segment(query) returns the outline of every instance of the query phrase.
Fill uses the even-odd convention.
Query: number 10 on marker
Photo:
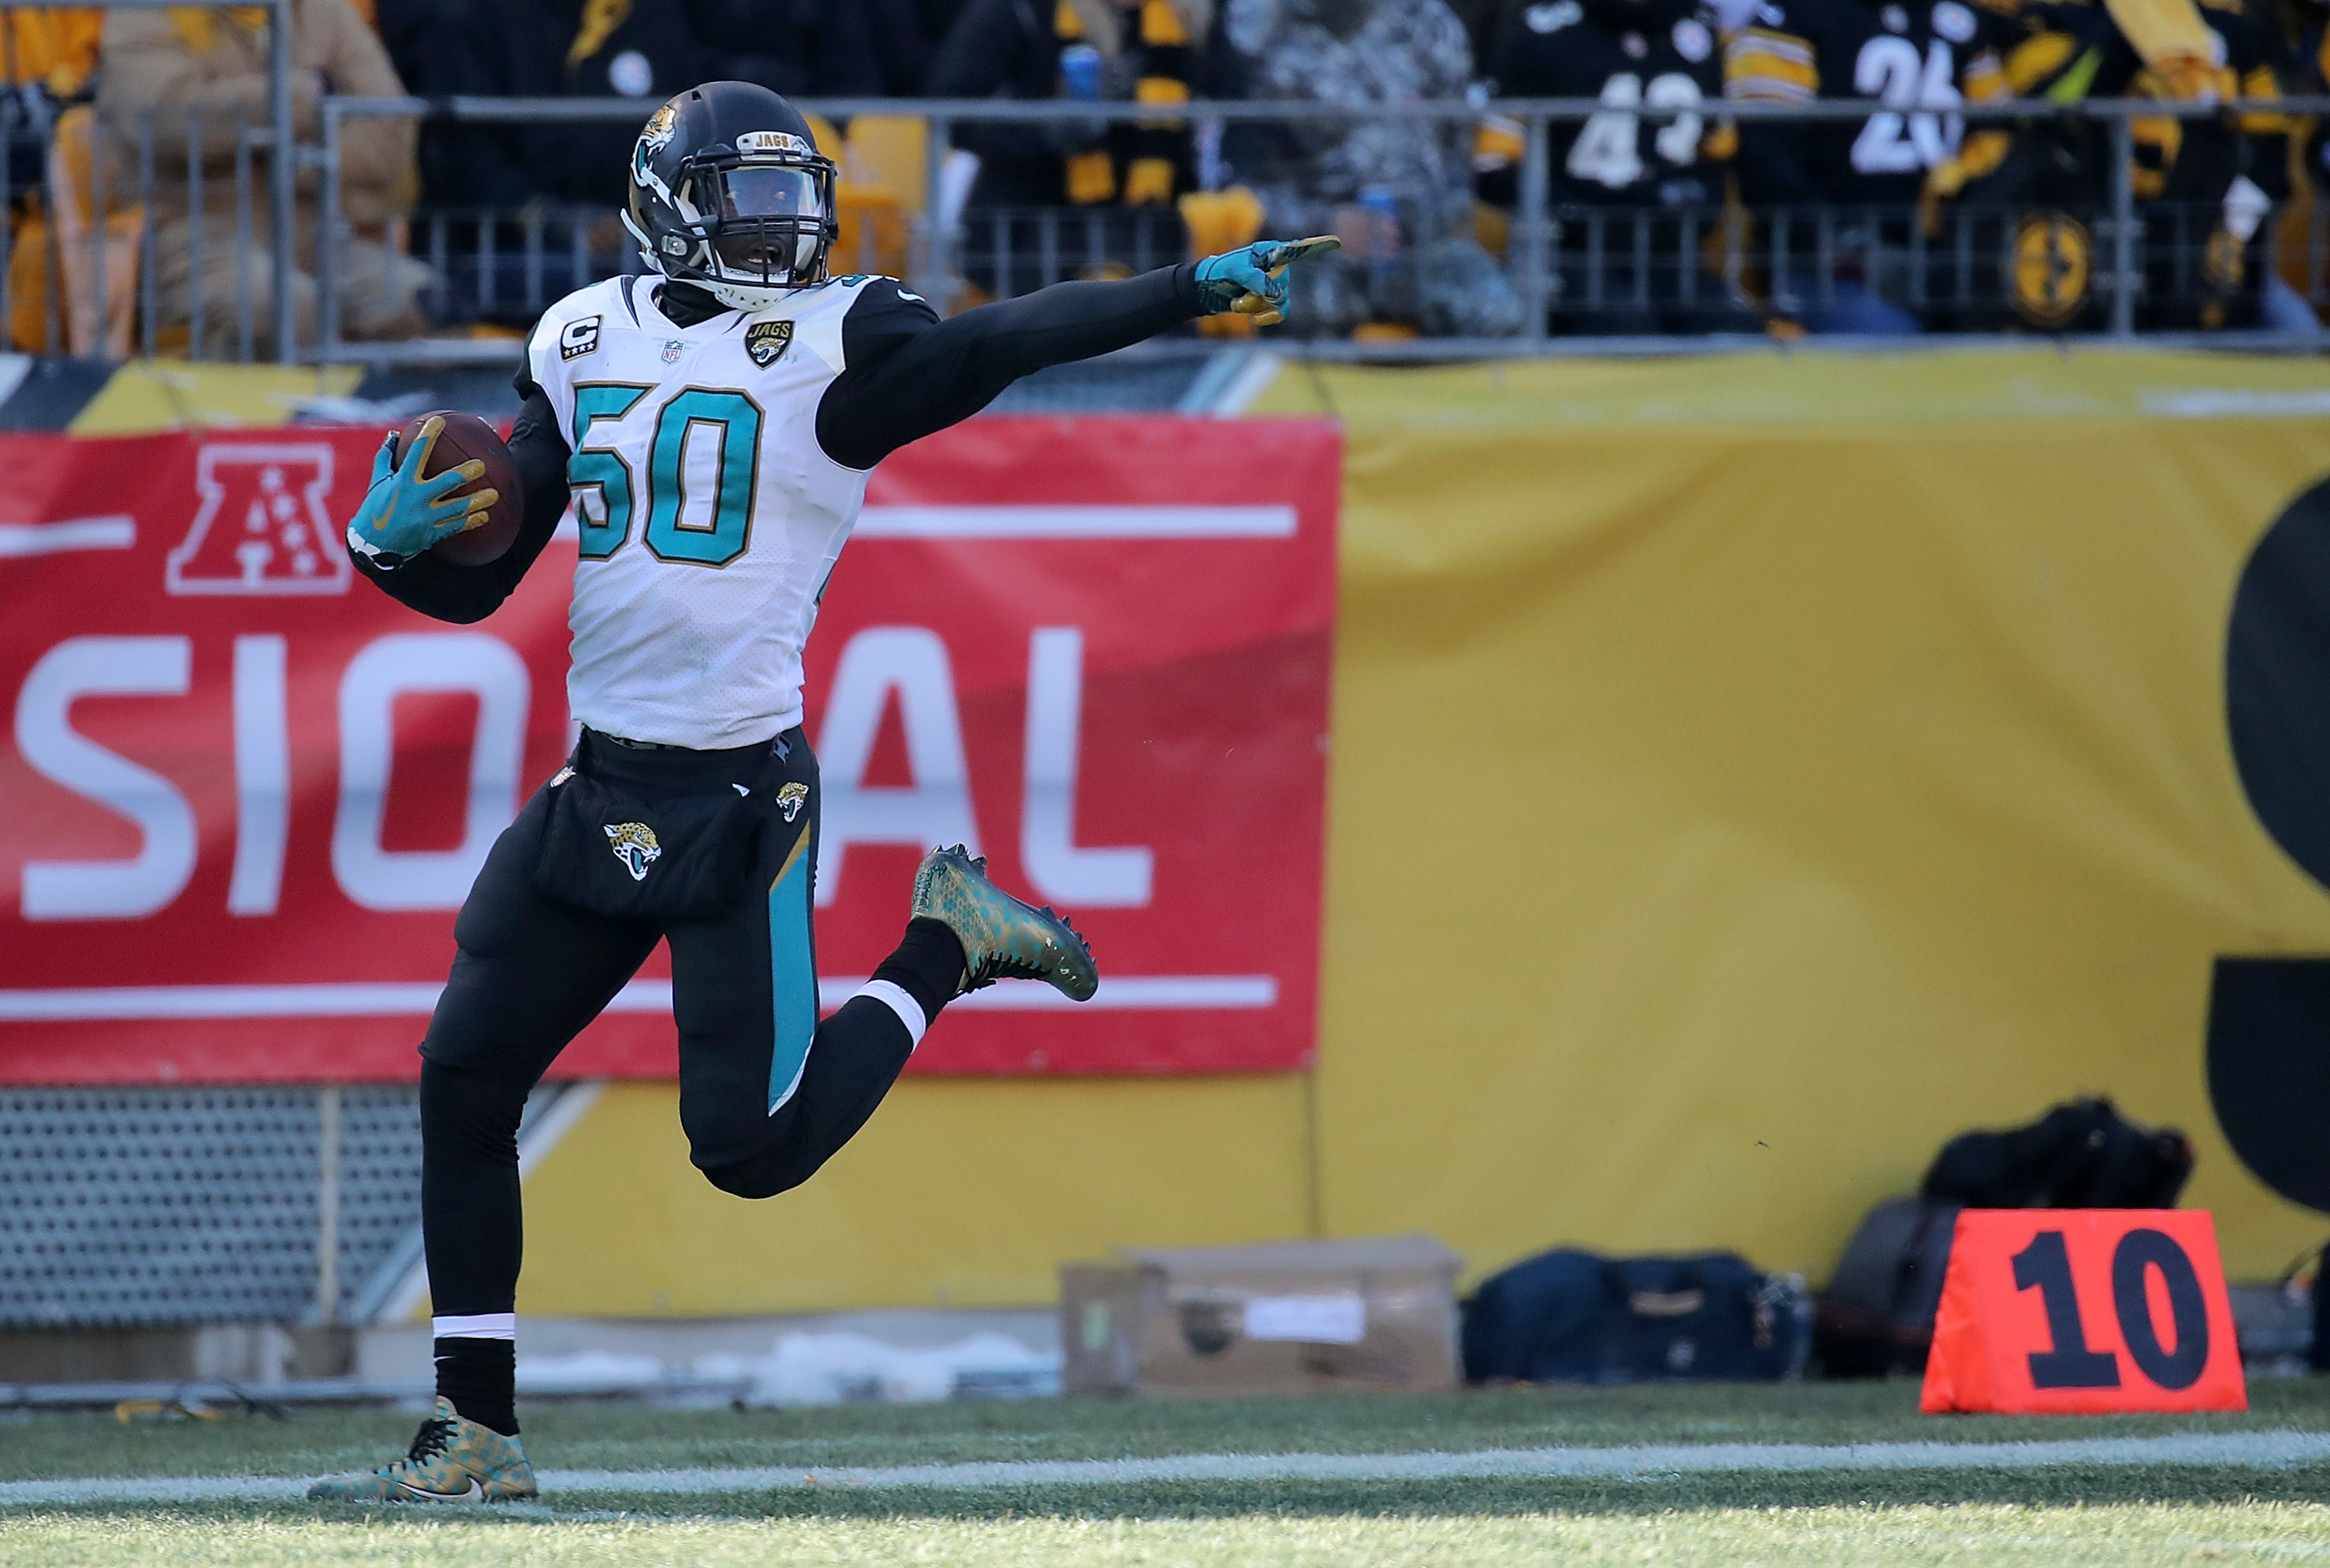
[[[1927,1412],[2085,1412],[2245,1409],[2247,1396],[2211,1216],[2204,1212],[2109,1210],[2066,1211],[1965,1211],[1959,1214],[1920,1405]]]

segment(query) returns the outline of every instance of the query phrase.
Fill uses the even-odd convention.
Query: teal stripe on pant
[[[812,834],[802,831],[768,893],[772,1011],[774,1032],[768,1090],[768,1111],[772,1114],[790,1100],[799,1088],[819,1020],[811,925],[811,859],[808,850]]]

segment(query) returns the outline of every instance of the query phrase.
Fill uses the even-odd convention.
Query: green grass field
[[[1002,1486],[827,1485],[628,1494],[612,1482],[518,1509],[362,1508],[273,1497],[22,1504],[0,1508],[0,1564],[443,1563],[481,1568],[507,1564],[1333,1564],[2042,1563],[2113,1564],[2330,1560],[2330,1459],[2287,1465],[2068,1462],[2036,1468],[1861,1468],[1852,1461],[1805,1471],[1712,1470],[1603,1477],[1461,1476],[1431,1479],[1217,1478]],[[2259,1382],[2247,1415],[2068,1420],[1918,1417],[1911,1384],[1568,1389],[1273,1402],[1055,1401],[775,1412],[659,1411],[617,1403],[538,1404],[526,1412],[528,1451],[545,1471],[855,1467],[1287,1453],[1366,1455],[1666,1445],[1965,1443],[2330,1430],[2330,1380]],[[93,1413],[0,1420],[0,1483],[98,1477],[293,1477],[377,1463],[411,1434],[410,1413],[306,1410],[281,1422],[256,1417],[128,1425]]]

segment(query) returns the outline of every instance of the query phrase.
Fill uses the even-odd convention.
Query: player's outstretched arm
[[[1283,319],[1288,299],[1284,273],[1291,263],[1338,246],[1329,238],[1266,242],[1122,280],[1065,282],[1012,300],[984,306],[942,321],[922,299],[888,285],[864,294],[844,326],[845,369],[823,395],[816,425],[819,443],[830,457],[848,467],[868,469],[897,448],[967,418],[987,405],[1011,382],[1047,366],[1089,358],[1131,345],[1197,316],[1237,310],[1266,325]]]
[[[434,539],[407,539],[416,545],[401,565],[386,570],[352,537],[349,551],[359,571],[398,601],[431,618],[462,625],[483,619],[503,602],[548,542],[566,507],[569,493],[565,469],[569,455],[547,396],[522,374],[518,389],[525,401],[508,445],[523,484],[526,509],[519,533],[503,556],[487,564],[461,565],[446,562],[427,550]],[[366,513],[375,508],[370,495],[350,533],[362,539]],[[426,458],[417,450],[403,465],[417,477]]]

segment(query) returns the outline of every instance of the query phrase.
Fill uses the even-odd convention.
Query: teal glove
[[[1341,241],[1334,236],[1319,236],[1291,241],[1262,241],[1238,250],[1208,257],[1198,264],[1197,274],[1201,315],[1213,315],[1234,311],[1254,316],[1258,326],[1275,325],[1284,319],[1289,292],[1283,274],[1292,262],[1339,249]]]
[[[484,477],[484,464],[475,458],[423,480],[421,477],[444,421],[433,417],[423,424],[412,446],[398,462],[397,436],[392,431],[375,457],[370,489],[347,531],[350,547],[384,566],[398,564],[422,553],[445,538],[482,524],[500,495],[489,486],[459,496],[451,493]]]

